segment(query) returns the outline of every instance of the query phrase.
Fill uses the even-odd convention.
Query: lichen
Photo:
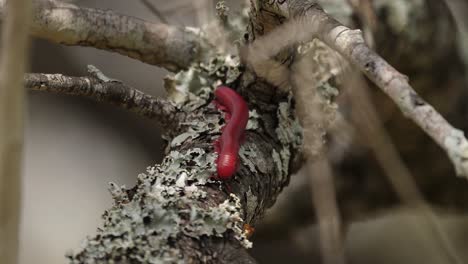
[[[287,102],[281,102],[278,107],[277,113],[278,121],[278,126],[276,129],[276,133],[278,138],[282,144],[282,145],[287,146],[291,145],[293,148],[297,148],[301,146],[302,142],[302,128],[297,118],[294,113],[294,109],[292,108],[291,101],[291,97]]]
[[[255,109],[249,111],[249,119],[246,128],[246,130],[255,130],[259,128],[259,122],[260,116]]]
[[[165,83],[169,96],[181,111],[185,111],[189,117],[181,124],[187,129],[177,136],[169,139],[170,150],[161,164],[148,167],[146,172],[138,175],[136,188],[129,190],[114,183],[110,184],[109,190],[114,200],[114,206],[104,213],[104,223],[95,236],[86,240],[79,251],[68,255],[71,263],[106,263],[113,262],[164,263],[186,263],[186,255],[175,246],[175,242],[184,237],[189,237],[197,240],[209,237],[235,237],[246,249],[252,246],[243,229],[244,222],[242,218],[243,212],[239,198],[232,194],[223,202],[217,205],[205,206],[211,197],[207,194],[205,185],[219,184],[212,178],[216,173],[215,162],[218,154],[201,148],[193,147],[189,149],[179,150],[181,146],[202,136],[214,138],[220,134],[223,125],[222,114],[208,114],[200,115],[199,112],[217,113],[215,106],[211,103],[213,91],[218,84],[229,84],[235,81],[240,74],[238,57],[221,55],[206,63],[194,64],[188,69],[165,79]],[[249,129],[257,129],[259,116],[255,111],[250,111]],[[243,161],[247,162],[254,157],[255,150],[245,149]],[[255,164],[249,164],[249,168],[255,170]]]
[[[127,190],[112,183],[110,189],[116,204],[104,214],[104,226],[98,230],[98,234],[94,237],[86,240],[78,253],[69,255],[70,263],[90,263],[95,260],[99,263],[106,263],[110,260],[135,261],[143,263],[184,263],[184,254],[174,247],[172,242],[184,235],[198,240],[207,236],[222,237],[231,232],[238,241],[246,247],[251,247],[251,242],[248,241],[242,228],[241,207],[239,198],[232,194],[225,201],[214,207],[200,207],[207,198],[207,193],[200,187],[209,182],[214,182],[211,177],[215,171],[215,154],[206,152],[200,148],[194,148],[184,152],[174,151],[170,152],[160,165],[149,167],[146,172],[139,175],[137,187],[129,201]]]
[[[218,55],[206,63],[193,64],[188,70],[181,71],[174,75],[167,76],[164,81],[164,85],[168,95],[168,99],[175,103],[178,106],[189,112],[205,104],[213,90],[220,84],[231,85],[240,75],[240,62],[238,56],[228,55]]]

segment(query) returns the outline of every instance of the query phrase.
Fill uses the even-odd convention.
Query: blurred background
[[[85,99],[37,92],[29,92],[24,168],[20,263],[64,263],[66,251],[78,247],[87,234],[93,234],[101,222],[100,218],[105,209],[111,206],[111,198],[106,190],[110,181],[129,187],[133,186],[137,174],[161,160],[163,143],[157,126],[149,121],[109,105],[101,104]],[[424,216],[408,208],[395,207],[387,211],[349,223],[346,227],[346,256],[350,263],[449,263],[439,244],[424,223]],[[312,208],[306,206],[295,220],[303,223],[300,228],[293,222],[286,224],[280,220],[288,217],[286,207],[292,203],[290,199],[312,200],[307,191],[307,175],[301,172],[292,177],[291,183],[265,221],[263,229],[261,224],[253,238],[255,247],[250,251],[260,263],[319,263],[320,256],[316,226],[311,223]],[[91,64],[103,71],[109,77],[118,79],[146,93],[164,97],[163,80],[167,71],[115,54],[90,48],[61,46],[34,39],[31,54],[31,72],[58,73],[75,76],[86,75],[86,65]],[[171,1],[153,0],[170,24],[190,26],[203,25],[214,12],[213,1],[199,1],[177,0]],[[454,251],[468,264],[468,216],[445,213],[439,215],[441,227],[446,234]],[[120,13],[158,22],[158,17],[139,1],[111,0],[75,0],[76,5],[115,10]],[[462,17],[468,13],[467,1],[453,1],[452,9]],[[239,8],[239,1],[231,0],[226,3],[234,9]],[[282,229],[276,229],[277,222],[282,222]],[[461,27],[467,23],[459,22]]]

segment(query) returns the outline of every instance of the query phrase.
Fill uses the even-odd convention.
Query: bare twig
[[[148,118],[154,119],[165,128],[176,130],[181,117],[175,106],[166,100],[159,99],[128,86],[119,81],[106,78],[105,76],[96,74],[90,77],[71,77],[58,74],[26,74],[25,80],[27,89],[88,97],[97,101],[102,101],[110,103],[139,114]]]
[[[310,17],[316,17],[310,21],[313,23],[318,23],[318,27],[324,30],[318,35],[322,40],[347,58],[360,69],[399,106],[400,110],[417,124],[443,148],[445,149],[452,161],[459,175],[468,176],[468,142],[462,131],[457,129],[452,126],[430,105],[421,98],[412,88],[408,82],[408,78],[400,73],[374,52],[366,45],[360,30],[352,30],[342,25],[318,8],[313,8],[310,12]]]
[[[0,69],[0,258],[3,263],[17,264],[18,253],[21,187],[21,161],[23,141],[24,103],[23,75],[25,71],[27,59],[28,40],[27,36],[30,19],[31,4],[30,0],[9,1],[5,8],[6,14],[3,30]]]
[[[149,10],[162,22],[166,24],[168,24],[168,20],[166,18],[156,6],[148,0],[140,0],[141,3]]]
[[[422,129],[440,146],[446,151],[455,167],[457,174],[468,177],[468,141],[461,130],[455,128],[451,125],[430,105],[417,94],[409,84],[408,78],[400,73],[366,45],[360,30],[353,30],[344,26],[324,12],[317,4],[292,0],[283,2],[279,7],[273,7],[264,1],[256,1],[269,11],[290,19],[291,21],[272,31],[267,38],[258,39],[252,44],[249,54],[256,54],[257,59],[273,57],[286,47],[295,43],[303,41],[309,41],[315,37],[321,40],[338,52],[359,68],[372,81],[396,103],[405,116],[411,119]],[[283,38],[286,34],[289,38]]]
[[[163,24],[155,24],[136,18],[119,14],[112,11],[79,7],[75,5],[52,0],[35,1],[33,20],[31,31],[33,36],[45,39],[55,43],[67,45],[88,46],[115,52],[147,63],[163,67],[171,71],[187,68],[191,63],[201,58],[204,50],[201,46],[203,42],[198,32],[194,29],[171,26]],[[0,13],[4,13],[5,0],[0,0]]]

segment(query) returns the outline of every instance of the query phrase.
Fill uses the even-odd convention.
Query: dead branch
[[[400,73],[366,45],[360,30],[352,30],[326,14],[318,4],[306,1],[290,0],[272,5],[262,1],[257,1],[257,5],[261,6],[265,11],[290,20],[285,25],[273,30],[269,35],[277,36],[273,40],[269,38],[261,38],[255,41],[249,54],[261,53],[256,57],[269,58],[277,54],[286,47],[298,42],[309,41],[315,37],[320,39],[332,48],[340,53],[359,69],[396,103],[405,116],[411,119],[432,138],[441,147],[445,150],[453,163],[458,174],[468,177],[468,141],[461,130],[454,128],[430,105],[419,96],[408,83],[408,78]],[[280,38],[287,34],[291,38]]]
[[[175,71],[186,68],[193,62],[199,60],[207,49],[201,48],[203,38],[197,29],[171,26],[163,24],[154,24],[137,18],[119,14],[113,11],[79,7],[72,4],[54,0],[35,1],[33,20],[31,34],[36,37],[60,44],[67,45],[92,47],[114,52],[151,64],[163,67],[171,71]],[[0,0],[0,13],[4,16],[6,0]]]
[[[30,21],[31,5],[31,0],[9,1],[5,8],[7,12],[2,29],[0,72],[0,259],[5,263],[17,264],[19,241],[19,229],[21,205],[21,173],[24,121],[25,95],[22,82],[27,63],[29,41],[27,36]]]
[[[124,84],[120,81],[111,79],[106,79],[102,76],[75,77],[65,76],[61,74],[41,74],[34,73],[25,75],[25,87],[31,90],[51,92],[60,94],[75,95],[93,99],[99,102],[106,102],[136,113],[140,115],[156,121],[165,129],[173,132],[177,131],[183,118],[182,113],[171,103],[162,99],[156,98]]]

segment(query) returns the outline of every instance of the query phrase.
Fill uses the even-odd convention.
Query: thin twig
[[[447,235],[443,229],[438,218],[433,211],[431,207],[425,200],[409,170],[400,157],[395,147],[382,124],[377,114],[377,110],[373,104],[368,93],[368,85],[362,76],[358,73],[352,73],[347,82],[350,86],[349,94],[352,105],[351,115],[353,120],[357,125],[362,134],[388,178],[390,183],[402,202],[419,210],[425,217],[427,224],[437,241],[441,244],[441,248],[446,254],[448,261],[447,263],[459,264],[463,263]]]
[[[172,26],[164,24],[155,24],[133,17],[122,15],[110,10],[104,10],[80,7],[69,3],[65,3],[52,0],[34,1],[34,11],[31,32],[33,36],[63,45],[86,46],[115,52],[141,61],[146,63],[163,67],[171,71],[176,71],[189,67],[191,63],[199,60],[208,49],[203,48],[203,39],[197,29]],[[5,0],[0,0],[0,14],[4,13]]]
[[[94,76],[88,77],[72,77],[59,74],[27,74],[25,78],[26,87],[31,90],[52,92],[61,94],[76,95],[90,98],[97,101],[110,103],[139,114],[148,118],[156,120],[160,125],[166,129],[177,129],[181,117],[181,113],[177,111],[176,107],[169,102],[152,96],[128,86],[117,80],[110,79],[104,76],[100,72]]]
[[[157,7],[148,0],[140,0],[141,3],[149,10],[162,22],[166,24],[168,24],[168,21],[165,16],[161,13]]]
[[[9,1],[5,8],[6,14],[3,30],[0,69],[0,259],[2,263],[17,263],[18,256],[19,228],[21,205],[20,201],[21,195],[21,163],[24,128],[24,110],[25,104],[24,100],[23,77],[27,63],[28,51],[28,31],[31,14],[31,0],[26,0]]]
[[[317,218],[322,257],[325,264],[345,264],[344,245],[341,229],[341,219],[337,203],[333,174],[327,159],[323,154],[324,144],[324,136],[328,128],[335,118],[337,108],[320,90],[320,86],[328,79],[331,65],[325,64],[334,55],[334,51],[330,49],[320,41],[313,41],[309,51],[295,62],[290,68],[290,82],[296,101],[296,112],[303,128],[303,153],[307,160],[307,170],[313,203]]]
[[[344,244],[340,214],[337,205],[335,187],[333,179],[333,174],[329,162],[323,154],[313,162],[308,162],[309,183],[312,195],[312,201],[316,212],[319,231],[320,243],[323,261],[324,264],[341,264],[345,263]]]

